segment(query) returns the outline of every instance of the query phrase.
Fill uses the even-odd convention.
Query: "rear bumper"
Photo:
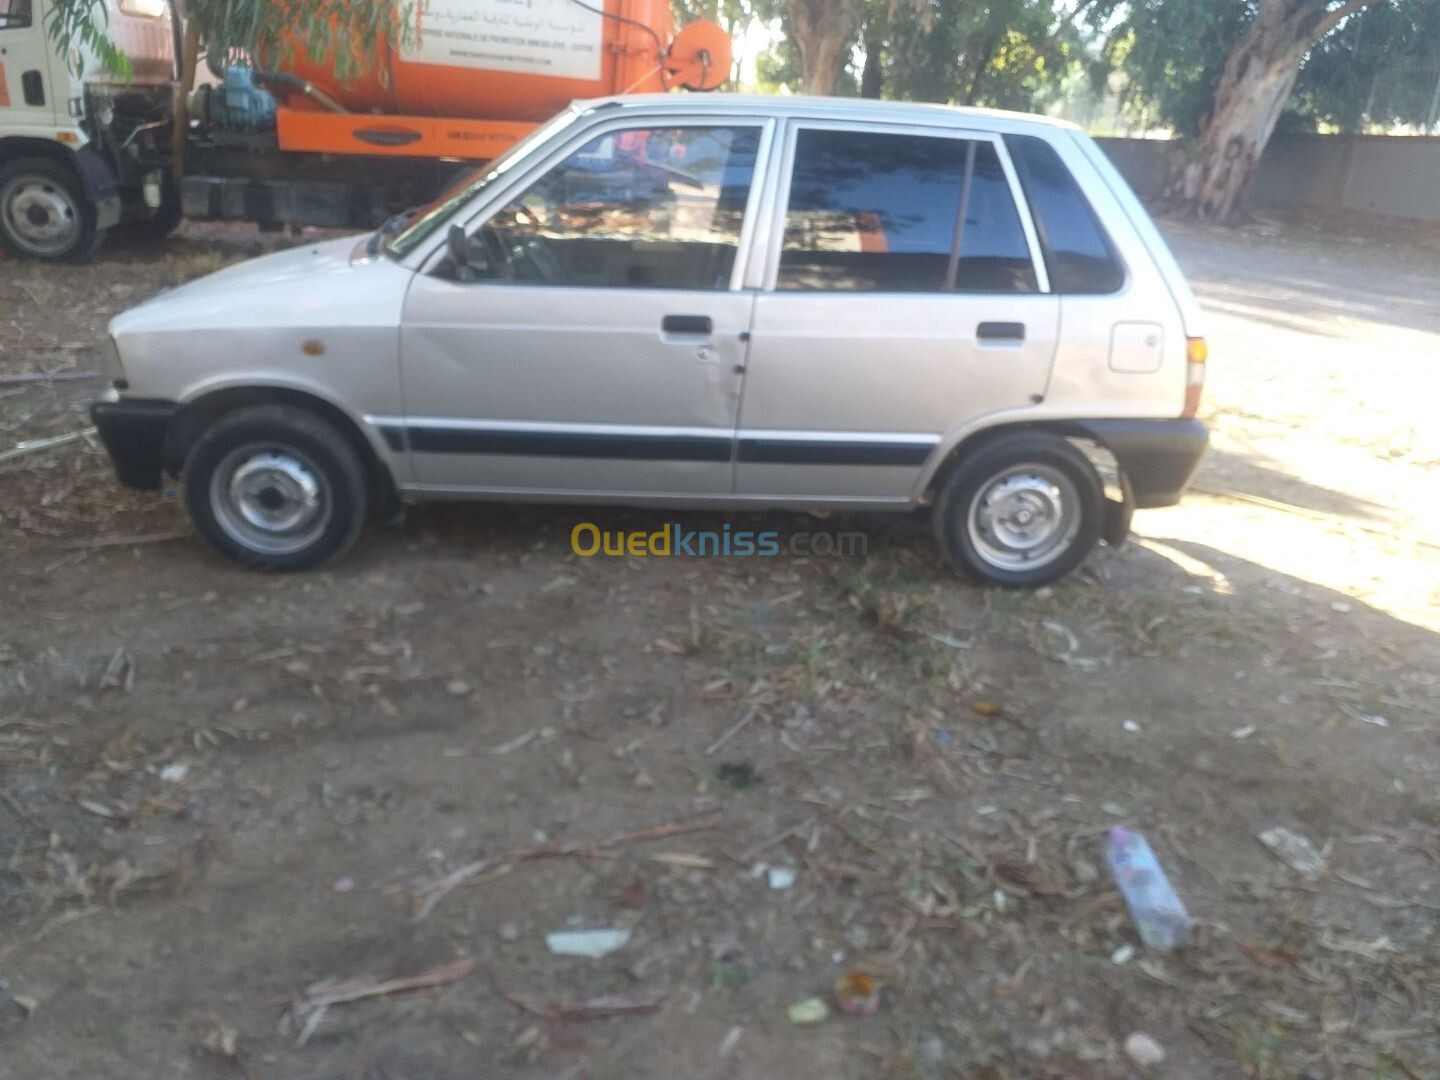
[[[111,458],[119,481],[127,486],[143,490],[159,490],[163,483],[167,442],[172,422],[180,407],[174,402],[155,400],[102,400],[92,403],[90,410],[92,419]]]
[[[1191,481],[1208,447],[1208,432],[1201,422],[1193,419],[1127,420],[1089,420],[1076,422],[1078,433],[1101,444],[1111,452],[1133,491],[1134,506],[1141,509],[1167,506],[1178,503]]]

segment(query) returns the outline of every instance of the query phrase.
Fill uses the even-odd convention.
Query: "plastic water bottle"
[[[1105,853],[1106,862],[1128,905],[1132,918],[1145,945],[1153,949],[1168,950],[1184,944],[1194,925],[1182,902],[1172,887],[1143,834],[1116,826],[1108,834]]]

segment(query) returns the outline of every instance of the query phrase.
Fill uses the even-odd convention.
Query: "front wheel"
[[[273,570],[301,570],[338,556],[353,544],[365,521],[367,504],[365,471],[359,457],[345,437],[329,424],[308,412],[288,406],[268,405],[242,409],[220,419],[194,442],[182,469],[184,503],[197,529],[216,550],[242,565]]]
[[[80,261],[94,254],[103,242],[105,232],[97,228],[97,212],[86,196],[78,178],[66,164],[45,158],[23,158],[0,166],[0,244],[16,255],[64,261]]]
[[[975,583],[1021,588],[1036,587],[1058,579],[1078,566],[1098,541],[1103,524],[1105,503],[1102,481],[1083,453],[1060,437],[1041,432],[1016,432],[993,439],[962,459],[943,482],[934,507],[934,524],[942,545],[959,571]]]

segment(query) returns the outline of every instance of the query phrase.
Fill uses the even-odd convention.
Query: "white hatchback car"
[[[195,527],[220,551],[251,566],[305,568],[346,550],[370,514],[426,497],[700,506],[906,510],[930,504],[943,547],[971,580],[1019,587],[1050,581],[1075,567],[1099,539],[1123,540],[1132,510],[1177,502],[1205,451],[1207,432],[1195,418],[1206,357],[1194,297],[1145,211],[1097,146],[1077,128],[1045,118],[926,105],[777,97],[673,95],[579,102],[488,167],[466,175],[435,202],[369,235],[288,251],[215,273],[122,314],[112,322],[114,388],[92,411],[123,483],[154,489],[176,474]],[[1117,464],[1119,497],[1110,498],[1080,442],[1105,448]]]

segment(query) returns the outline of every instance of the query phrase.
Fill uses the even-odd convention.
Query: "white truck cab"
[[[108,36],[128,60],[128,72],[113,73],[90,49],[60,46],[50,35],[50,0],[0,0],[0,245],[19,256],[73,260],[87,257],[102,243],[107,229],[125,222],[154,235],[166,235],[180,223],[180,205],[170,167],[177,85],[177,23],[168,0],[105,0]]]

